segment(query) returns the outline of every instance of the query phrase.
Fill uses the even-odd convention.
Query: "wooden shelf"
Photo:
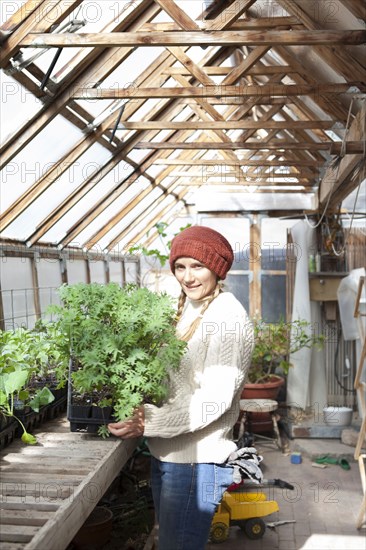
[[[349,275],[349,272],[335,272],[329,271],[327,272],[309,272],[309,278],[343,278]]]

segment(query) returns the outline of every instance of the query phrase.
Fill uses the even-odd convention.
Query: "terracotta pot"
[[[244,388],[241,394],[241,399],[271,399],[276,400],[278,396],[281,387],[285,381],[283,378],[276,377],[274,376],[269,382],[261,383],[249,383],[245,384]]]

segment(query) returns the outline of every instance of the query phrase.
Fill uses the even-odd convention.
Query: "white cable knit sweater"
[[[162,461],[181,463],[223,463],[236,448],[232,438],[232,428],[239,415],[239,402],[253,348],[253,335],[252,326],[244,309],[237,299],[231,293],[223,292],[208,307],[197,330],[189,342],[179,369],[171,372],[168,398],[163,406],[145,405],[145,434],[152,455]],[[178,328],[182,330],[196,318],[202,306],[202,302],[187,301]]]

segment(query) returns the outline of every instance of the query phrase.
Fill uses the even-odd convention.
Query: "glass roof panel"
[[[132,231],[126,233],[123,239],[117,246],[112,249],[115,251],[123,251],[128,247],[132,246],[135,241],[135,237],[139,232],[144,230],[149,222],[163,209],[171,203],[173,206],[174,202],[171,197],[166,197],[160,204],[160,208],[154,209],[148,216],[144,217],[143,221],[138,224]],[[178,202],[174,208],[172,205],[172,210],[168,214],[169,218],[174,213],[174,209],[178,213],[182,207],[182,203]],[[109,243],[105,243],[105,247],[106,245]]]
[[[133,172],[133,168],[123,162],[122,162],[95,186],[72,208],[46,233],[44,238],[53,242],[58,242],[64,237],[67,230],[78,220],[82,219],[85,214],[105,196],[120,182],[129,176],[129,174]]]
[[[74,241],[79,242],[78,247],[79,246],[91,239],[94,234],[102,227],[109,222],[111,218],[125,207],[127,206],[128,202],[126,199],[125,192],[115,200],[97,216],[94,220],[90,222],[88,226],[78,234]],[[127,192],[131,194],[133,199],[143,190],[147,187],[146,178],[140,177]]]
[[[30,234],[34,232],[36,228],[42,221],[47,216],[79,186],[81,182],[87,178],[107,160],[111,154],[98,144],[94,144],[51,185],[36,199],[30,204],[27,208],[4,232],[4,236],[24,240],[28,238]]]
[[[135,81],[142,72],[149,68],[159,55],[165,51],[165,48],[159,47],[140,47],[134,51],[103,81],[103,88],[114,88],[121,89],[130,88],[132,91],[136,86]]]
[[[7,208],[19,197],[28,190],[30,186],[41,177],[66,153],[72,150],[73,147],[82,136],[82,132],[60,115],[53,120],[1,170],[1,182],[0,193],[2,201],[2,209]]]
[[[1,91],[0,114],[1,119],[0,134],[0,143],[4,143],[13,133],[29,120],[41,109],[43,104],[34,95],[8,74],[2,71],[0,72],[1,82]]]
[[[141,213],[143,216],[143,220],[137,227],[145,228],[154,215],[143,213],[162,193],[161,189],[156,188],[146,197],[134,208],[100,240],[98,244],[102,249],[106,248],[113,239],[121,232],[128,229],[129,225],[135,221]],[[119,249],[124,248],[128,241],[124,238],[120,243]],[[134,228],[132,233],[136,234],[139,229]],[[159,212],[161,208],[161,205],[159,205]]]

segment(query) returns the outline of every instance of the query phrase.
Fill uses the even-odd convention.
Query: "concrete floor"
[[[296,439],[289,442],[290,452],[301,452],[301,464],[292,464],[290,454],[285,455],[270,442],[262,442],[258,440],[255,444],[259,453],[264,457],[263,466],[264,477],[268,479],[279,478],[296,486],[293,491],[276,488],[268,488],[264,490],[268,498],[278,501],[280,511],[264,518],[265,523],[280,521],[292,521],[271,529],[267,527],[263,538],[256,540],[249,540],[239,527],[231,527],[228,540],[218,544],[208,544],[205,550],[241,550],[245,549],[256,550],[366,550],[365,529],[358,530],[356,527],[362,499],[362,490],[358,463],[353,458],[354,448],[343,444],[337,439]],[[312,466],[313,459],[327,453],[332,456],[346,457],[352,468],[347,472],[337,465],[328,465],[323,469]]]

